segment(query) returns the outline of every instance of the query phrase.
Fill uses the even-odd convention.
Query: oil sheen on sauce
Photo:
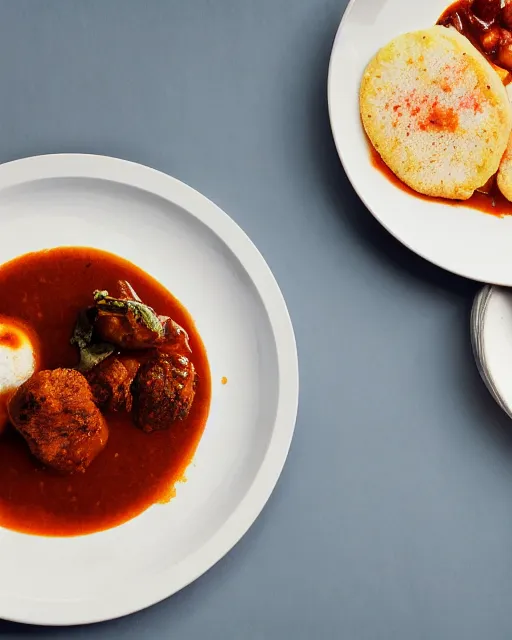
[[[143,301],[155,309],[158,314],[170,316],[188,331],[193,360],[199,379],[195,399],[187,420],[175,423],[171,429],[147,434],[136,428],[127,413],[106,413],[109,435],[107,446],[84,473],[63,475],[47,468],[32,457],[25,442],[10,425],[0,437],[0,526],[26,533],[54,536],[73,536],[107,529],[127,521],[156,503],[168,501],[174,494],[174,484],[181,480],[202,435],[209,411],[211,388],[210,373],[205,348],[190,316],[180,303],[159,283],[134,265],[111,254],[90,248],[64,247],[22,256],[0,267],[0,286],[1,314],[19,319],[30,326],[40,338],[40,368],[73,367],[77,362],[77,351],[68,343],[79,310],[90,305],[95,288],[115,291],[117,280],[128,280]]]

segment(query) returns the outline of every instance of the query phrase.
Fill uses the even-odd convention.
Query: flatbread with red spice
[[[360,113],[365,130],[375,148],[392,171],[405,183],[415,190],[426,195],[465,200],[488,181],[498,170],[512,127],[512,112],[505,88],[498,74],[470,42],[456,31],[439,25],[429,29],[401,35],[382,48],[371,61],[364,72],[360,89]]]

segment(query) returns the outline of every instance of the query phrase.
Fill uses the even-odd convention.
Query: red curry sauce
[[[397,187],[410,195],[423,200],[438,202],[455,207],[467,207],[481,211],[481,212],[500,217],[508,215],[512,215],[512,202],[509,201],[502,195],[497,186],[494,177],[488,189],[488,193],[485,193],[476,191],[469,199],[464,201],[441,198],[424,195],[415,191],[399,179],[384,162],[381,157],[369,141],[371,160],[373,166],[377,169],[391,182]]]
[[[158,314],[170,316],[188,331],[194,366],[199,376],[195,399],[188,418],[169,429],[148,434],[135,427],[128,413],[106,413],[110,440],[85,473],[63,475],[46,468],[33,457],[21,436],[11,426],[0,437],[0,526],[23,532],[41,535],[66,536],[90,533],[116,526],[138,515],[154,503],[167,501],[174,495],[174,484],[182,478],[202,435],[208,414],[211,390],[209,366],[204,346],[188,312],[163,286],[136,266],[109,253],[89,248],[66,247],[24,255],[0,267],[0,313],[25,321],[38,334],[41,349],[40,368],[71,367],[77,365],[78,353],[69,341],[79,310],[91,305],[93,291],[100,288],[115,292],[117,280],[128,280],[144,303],[154,308]]]

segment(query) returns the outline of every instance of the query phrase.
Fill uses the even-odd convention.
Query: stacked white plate
[[[512,290],[500,287],[487,285],[480,290],[474,301],[470,320],[471,339],[474,355],[479,372],[489,391],[501,408],[512,418]]]

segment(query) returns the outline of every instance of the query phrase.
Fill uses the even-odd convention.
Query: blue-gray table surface
[[[295,437],[281,480],[260,518],[228,556],[194,584],[153,608],[121,620],[75,629],[45,629],[0,622],[1,638],[126,639],[235,640],[329,639],[366,640],[509,640],[512,636],[512,434],[510,425],[488,396],[473,365],[468,334],[468,314],[477,286],[432,267],[403,248],[378,225],[357,198],[343,173],[331,138],[326,103],[327,68],[333,39],[347,1],[339,0],[0,0],[0,161],[51,152],[87,152],[117,156],[152,166],[188,183],[216,202],[242,226],[263,253],[282,288],[295,326],[300,361],[301,397]]]

